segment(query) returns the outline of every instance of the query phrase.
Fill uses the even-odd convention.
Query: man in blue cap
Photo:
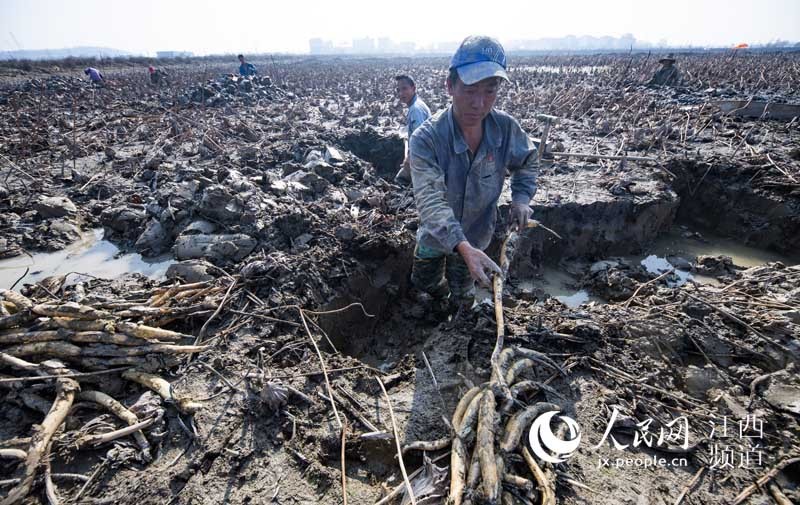
[[[529,205],[536,191],[537,162],[536,149],[516,120],[506,113],[493,109],[502,81],[507,81],[505,50],[494,38],[471,35],[464,40],[452,58],[446,85],[453,104],[432,117],[415,131],[410,140],[411,175],[420,222],[418,229],[412,274],[413,286],[433,297],[434,308],[443,309],[452,302],[460,307],[473,302],[475,281],[489,287],[491,273],[500,273],[500,268],[484,252],[494,233],[497,215],[497,203],[502,191],[506,173],[510,172],[512,201],[509,212],[509,226],[525,229],[531,213]]]

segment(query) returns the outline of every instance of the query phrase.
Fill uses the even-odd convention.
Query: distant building
[[[331,41],[325,40],[318,38],[313,38],[309,40],[309,44],[310,54],[333,54],[333,45]]]
[[[331,41],[320,38],[312,38],[308,41],[310,54],[315,55],[359,55],[382,54],[414,54],[418,49],[414,42],[395,42],[391,39],[387,37],[381,37],[377,39],[366,37],[359,39],[352,39],[351,45],[338,45]],[[458,45],[458,43],[453,43],[453,51]]]
[[[395,52],[394,43],[390,38],[382,37],[378,38],[377,47],[378,52],[383,53],[391,53]]]
[[[162,59],[178,58],[189,57],[193,56],[193,52],[183,51],[157,51],[156,54],[157,58]]]
[[[374,39],[368,37],[361,39],[353,39],[353,52],[357,54],[367,54],[375,52],[375,43]]]
[[[416,46],[414,42],[401,42],[395,45],[395,52],[405,54],[414,53],[416,49]]]

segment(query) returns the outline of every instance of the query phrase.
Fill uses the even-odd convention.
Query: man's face
[[[240,57],[239,60],[241,64],[244,64],[245,60],[244,57]]]
[[[500,78],[492,77],[470,85],[465,85],[460,79],[454,84],[447,80],[447,91],[453,97],[453,108],[454,114],[460,126],[465,127],[472,127],[480,125],[483,119],[488,115],[495,103],[500,85]]]
[[[405,104],[409,105],[415,94],[415,86],[411,85],[411,84],[404,80],[397,80],[395,89],[398,99]]]

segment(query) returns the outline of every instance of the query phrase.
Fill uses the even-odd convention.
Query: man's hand
[[[482,251],[472,246],[466,241],[462,241],[457,245],[456,249],[462,257],[469,270],[471,277],[485,287],[491,287],[491,282],[487,272],[490,274],[495,273],[502,275],[501,268]]]
[[[528,221],[532,213],[532,209],[527,204],[517,203],[512,203],[509,212],[509,226],[512,230],[516,226],[518,230],[523,230],[527,227]]]
[[[400,169],[396,175],[394,180],[399,184],[405,186],[410,185],[412,182],[411,176],[410,161],[408,157],[406,157]]]

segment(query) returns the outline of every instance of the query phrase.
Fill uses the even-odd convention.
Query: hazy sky
[[[308,52],[308,38],[319,37],[345,43],[360,37],[390,37],[396,42],[411,41],[421,45],[437,42],[459,41],[472,32],[492,35],[503,41],[572,35],[617,36],[630,33],[640,40],[656,43],[664,39],[674,46],[685,44],[727,46],[742,42],[759,43],[779,39],[800,41],[800,0],[673,0],[669,1],[633,0],[580,1],[574,0],[539,1],[525,0],[465,0],[445,3],[432,0],[408,0],[404,2],[383,2],[355,0],[312,1],[308,0],[254,1],[230,0],[146,0],[132,1],[110,0],[0,0],[0,50],[60,48],[79,46],[101,46],[136,52],[152,53],[158,50],[188,50],[198,54],[244,52]]]

